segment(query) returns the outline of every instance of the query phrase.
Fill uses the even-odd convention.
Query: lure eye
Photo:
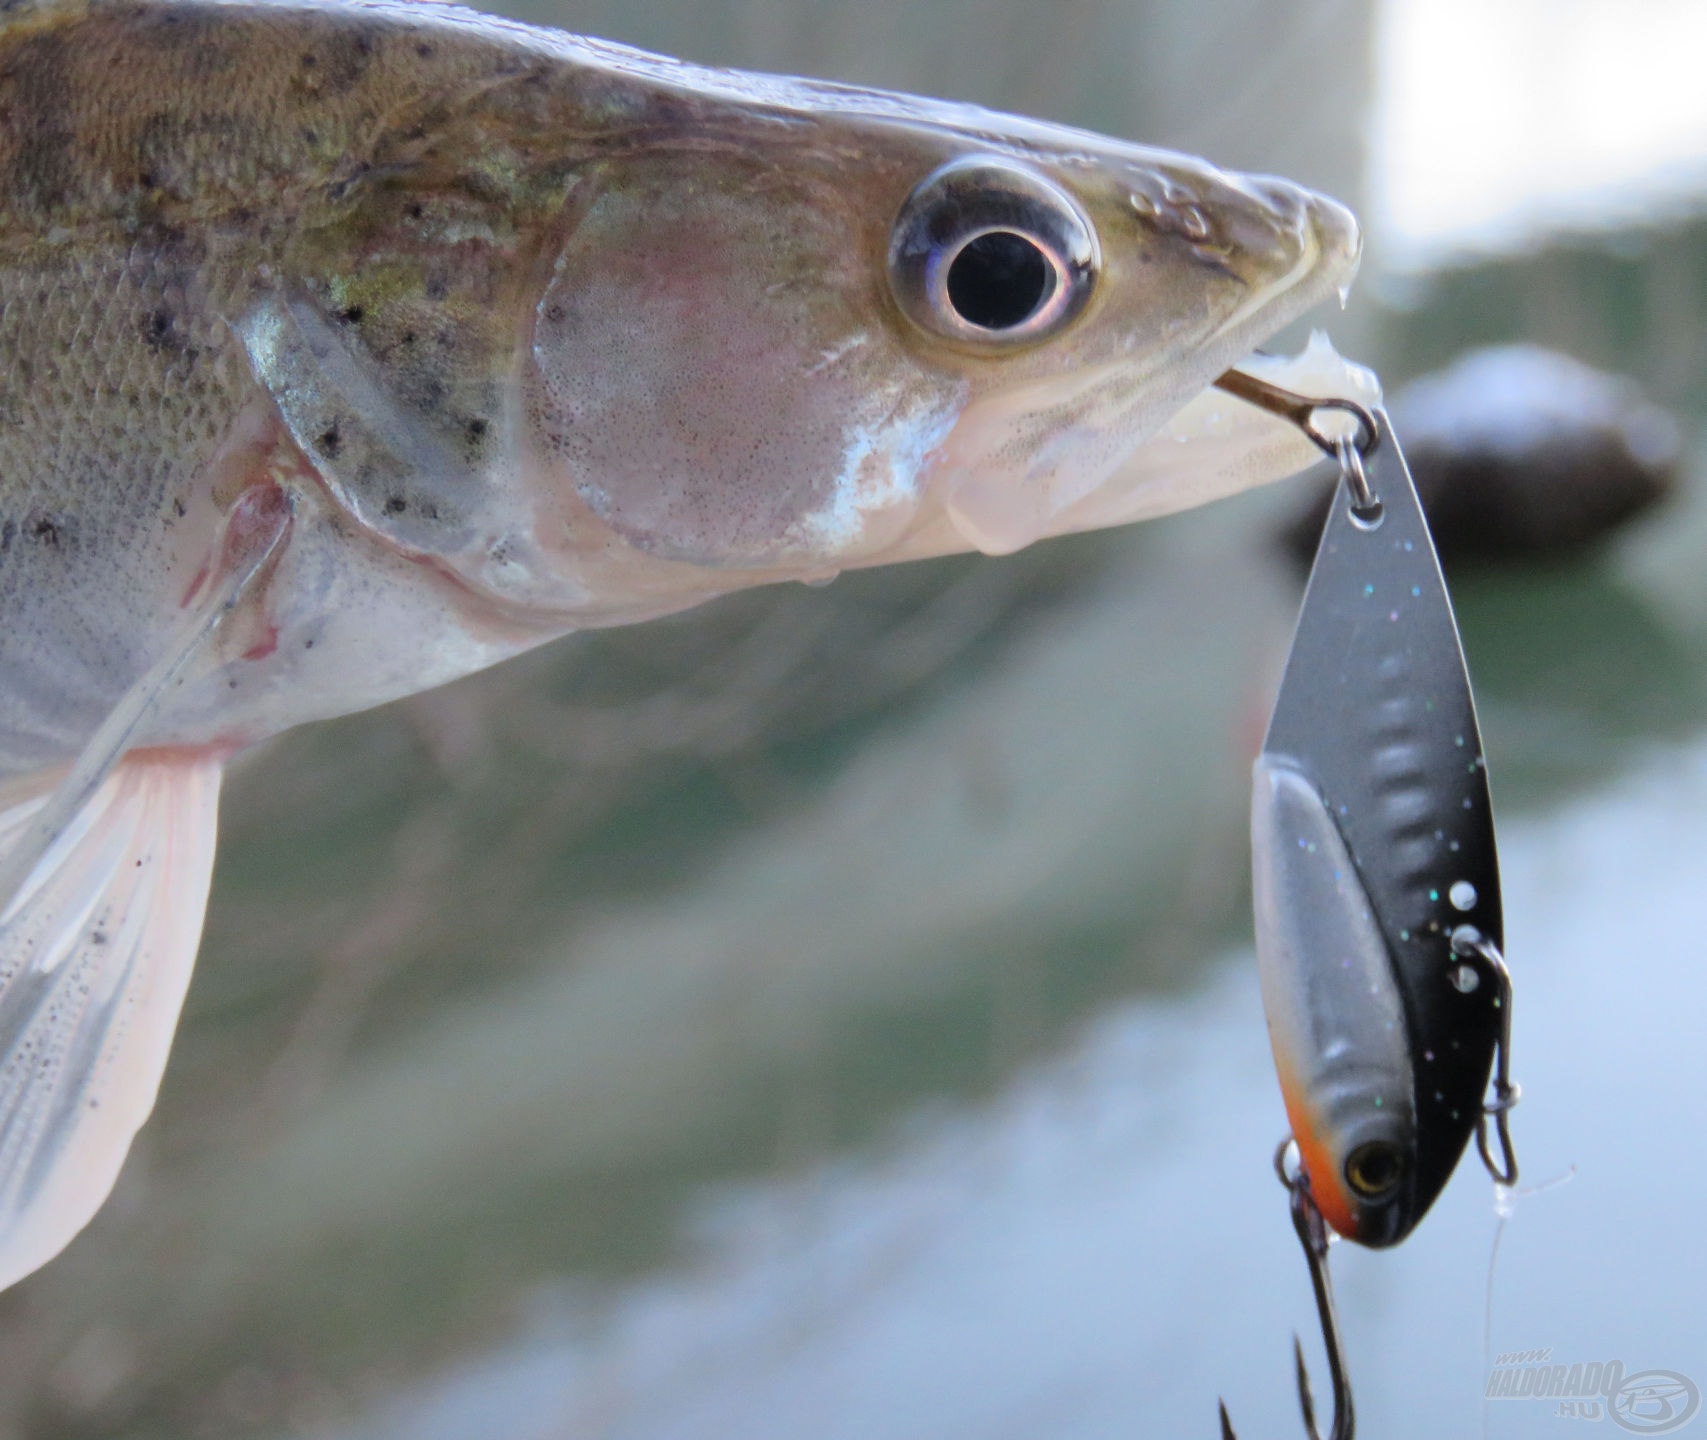
[[[1008,161],[974,156],[949,163],[925,178],[904,203],[892,231],[888,262],[891,286],[900,308],[922,329],[966,349],[997,350],[1034,345],[1059,333],[1081,312],[1090,297],[1101,264],[1096,237],[1087,219],[1067,195],[1035,171]]]
[[[1359,1196],[1369,1201],[1384,1198],[1396,1188],[1405,1174],[1406,1166],[1404,1154],[1397,1146],[1385,1141],[1371,1141],[1358,1147],[1347,1157],[1344,1167],[1345,1180]]]

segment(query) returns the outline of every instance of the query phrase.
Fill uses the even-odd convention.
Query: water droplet
[[[1478,894],[1474,885],[1467,880],[1459,880],[1451,885],[1448,893],[1451,904],[1459,911],[1469,911],[1477,904]]]
[[[1399,618],[1399,612],[1394,610],[1389,612],[1389,622],[1396,622]]]
[[[1438,902],[1440,897],[1437,889],[1433,889],[1431,888],[1428,893],[1430,902]]]
[[[1421,593],[1420,586],[1413,586],[1411,588],[1411,596],[1419,598]]]
[[[1449,978],[1453,986],[1461,993],[1468,994],[1473,992],[1480,986],[1480,975],[1474,967],[1468,964],[1460,964],[1449,970]]]
[[[1434,1052],[1430,1049],[1425,1049],[1424,1054],[1424,1060],[1431,1063],[1434,1059]]]
[[[1374,593],[1374,587],[1372,583],[1366,583],[1363,592],[1365,596],[1372,596]]]

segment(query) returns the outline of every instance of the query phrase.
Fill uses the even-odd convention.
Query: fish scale
[[[151,324],[179,282],[128,248],[77,257],[70,265],[0,265],[0,373],[20,377],[23,402],[0,428],[0,518],[13,538],[0,555],[0,675],[0,777],[61,761],[81,743],[152,656],[160,629],[170,621],[194,567],[172,542],[196,474],[215,451],[243,402],[228,365],[220,376],[218,326],[188,313],[182,346],[150,345]]]

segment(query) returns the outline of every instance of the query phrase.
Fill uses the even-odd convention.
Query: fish
[[[1351,283],[1361,242],[1347,209],[1286,180],[1230,174],[1196,158],[963,105],[803,79],[712,69],[445,5],[381,0],[17,0],[0,19],[0,772],[0,1286],[45,1264],[94,1216],[154,1101],[195,957],[211,878],[221,777],[232,756],[289,728],[415,694],[573,631],[640,622],[746,588],[963,550],[1002,554],[1052,535],[1151,518],[1297,472],[1316,454],[1288,425],[1207,387],[1235,361],[1316,393],[1368,394],[1373,378],[1319,342],[1296,359],[1248,359],[1269,336]]]

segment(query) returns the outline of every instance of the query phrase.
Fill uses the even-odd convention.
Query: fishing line
[[[1496,1181],[1493,1186],[1496,1223],[1490,1246],[1484,1302],[1483,1325],[1483,1391],[1480,1403],[1481,1440],[1488,1440],[1488,1407],[1487,1378],[1492,1370],[1492,1316],[1495,1276],[1499,1252],[1508,1222],[1514,1217],[1517,1200],[1539,1195],[1563,1185],[1576,1178],[1577,1166],[1573,1162],[1559,1175],[1531,1186],[1519,1187],[1506,1186]]]

